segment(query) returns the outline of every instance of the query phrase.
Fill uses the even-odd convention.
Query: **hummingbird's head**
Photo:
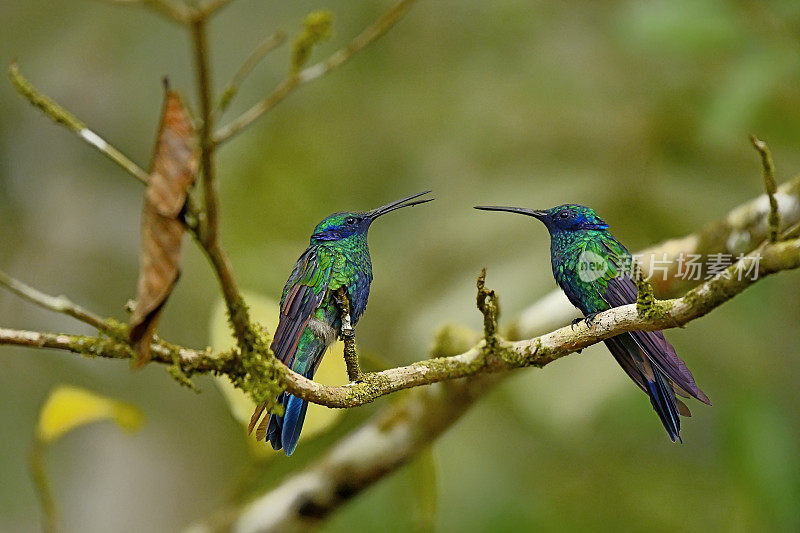
[[[396,201],[366,212],[343,212],[330,215],[321,221],[316,227],[311,237],[311,242],[316,243],[328,241],[336,241],[359,235],[366,235],[371,223],[380,216],[395,210],[428,202],[434,198],[410,201],[432,191],[425,191]]]
[[[524,208],[497,206],[476,206],[475,209],[497,211],[505,211],[534,217],[543,222],[551,234],[562,232],[585,230],[603,230],[609,227],[590,207],[574,204],[565,204],[545,210],[536,210]]]

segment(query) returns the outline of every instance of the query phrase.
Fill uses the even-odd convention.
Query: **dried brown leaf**
[[[140,270],[136,303],[131,319],[130,340],[140,355],[134,366],[140,367],[149,361],[149,347],[160,313],[180,274],[181,245],[185,227],[181,215],[189,189],[194,183],[198,169],[198,160],[196,138],[189,115],[178,93],[167,88],[161,123],[157,138],[143,210]]]

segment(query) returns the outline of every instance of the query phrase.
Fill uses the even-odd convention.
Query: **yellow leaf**
[[[52,442],[73,429],[96,421],[109,420],[115,421],[121,428],[127,431],[133,431],[140,427],[143,417],[142,413],[134,406],[101,396],[80,388],[72,386],[61,385],[54,389],[50,394],[40,412],[36,431],[38,439],[44,443]]]
[[[343,384],[348,382],[343,356],[343,344],[337,341],[326,352],[314,378],[318,382],[324,384]],[[214,379],[226,400],[234,418],[246,427],[255,408],[255,404],[248,395],[233,386],[227,377],[221,376]],[[301,441],[329,430],[337,422],[343,411],[310,403],[301,435]],[[279,305],[276,300],[246,291],[243,295],[250,309],[251,319],[265,326],[271,334],[276,330],[279,313]],[[215,307],[211,317],[210,336],[210,345],[214,353],[224,352],[234,347],[235,343],[227,318],[224,302],[220,300]],[[272,451],[270,445],[260,442],[256,450]]]

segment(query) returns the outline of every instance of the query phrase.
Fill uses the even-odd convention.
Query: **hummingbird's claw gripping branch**
[[[571,321],[571,329],[573,330],[579,323],[584,322],[587,327],[590,327],[593,323],[594,320],[598,313],[591,313],[583,317],[576,318]]]
[[[355,331],[352,325],[350,311],[350,304],[347,296],[345,287],[339,287],[333,296],[335,302],[339,308],[342,315],[340,333],[340,337],[344,343],[344,357],[347,368],[348,378],[351,382],[358,382],[363,380],[363,374],[360,368],[358,355],[355,342]]]

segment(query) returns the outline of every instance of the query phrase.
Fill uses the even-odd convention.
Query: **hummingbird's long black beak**
[[[547,215],[547,211],[516,207],[500,206],[475,206],[474,208],[479,210],[494,211],[503,211],[513,213],[521,214],[534,217],[538,219],[541,219]]]
[[[367,215],[372,219],[374,219],[385,214],[398,209],[417,205],[432,201],[435,198],[430,198],[414,201],[409,201],[432,192],[429,190],[409,196],[399,200],[390,203],[367,212]]]

